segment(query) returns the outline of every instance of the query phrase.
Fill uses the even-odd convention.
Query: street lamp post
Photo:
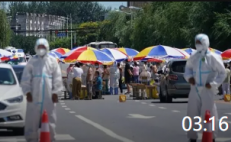
[[[73,47],[72,34],[72,18],[70,13],[70,17],[71,27],[71,50]]]
[[[144,10],[141,8],[132,6],[126,7],[122,5],[122,7],[121,5],[118,11],[121,12],[123,12],[127,14],[130,14],[131,20],[131,24],[132,26],[132,21],[134,17],[133,15],[134,9],[135,11],[140,10]],[[116,11],[117,11],[117,10],[116,9]]]

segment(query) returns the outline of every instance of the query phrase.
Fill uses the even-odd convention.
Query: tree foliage
[[[11,30],[8,22],[7,17],[4,11],[2,10],[0,10],[0,48],[3,48],[9,45],[10,41]]]
[[[144,6],[142,10],[133,11],[132,13],[128,13],[115,11],[109,11],[97,3],[93,2],[47,2],[13,2],[9,5],[11,14],[18,12],[26,12],[45,13],[66,16],[71,14],[74,22],[73,26],[76,28],[87,28],[88,30],[77,31],[77,45],[82,45],[96,41],[111,41],[116,43],[120,46],[125,46],[134,48],[138,50],[141,50],[146,47],[161,44],[179,48],[194,47],[194,36],[199,33],[204,33],[208,35],[210,39],[211,47],[216,49],[223,50],[230,48],[231,34],[231,12],[230,10],[231,2],[173,2],[153,2]],[[70,48],[70,38],[64,38],[58,39],[51,42],[51,48],[64,47]],[[108,17],[105,21],[100,21],[102,16],[108,12]]]
[[[67,38],[56,38],[54,41],[50,42],[50,50],[61,47],[65,48],[69,48],[70,50],[71,44],[71,38],[69,37]]]
[[[24,49],[25,53],[29,53],[33,54],[35,53],[34,50],[35,43],[38,38],[37,37],[29,36],[25,37],[27,38],[23,37],[25,36],[19,35],[12,34],[11,41],[11,46],[21,49]]]
[[[102,19],[102,16],[110,10],[105,8],[101,5],[96,2],[80,2],[76,1],[70,2],[66,1],[62,2],[44,1],[40,1],[24,2],[20,1],[22,2],[10,2],[9,8],[11,16],[12,15],[13,15],[17,12],[39,13],[43,13],[68,17],[71,15],[73,23],[79,23],[91,21],[98,21]]]
[[[190,47],[194,47],[194,38],[196,34],[200,33],[204,33],[209,35],[211,46],[218,49],[222,50],[230,48],[231,32],[231,24],[230,26],[231,18],[231,12],[229,11],[231,4],[231,2],[164,2],[153,2],[150,4],[145,6],[142,10],[138,12],[132,13],[133,18],[127,18],[128,13],[116,12],[110,12],[107,24],[102,27],[102,31],[107,34],[106,39],[116,42],[120,45],[133,47],[140,50],[146,47],[160,44],[175,47],[181,48]]]

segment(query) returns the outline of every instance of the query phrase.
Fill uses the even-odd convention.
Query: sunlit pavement
[[[133,100],[129,99],[123,103],[118,102],[118,96],[104,96],[105,100],[61,100],[57,106],[58,123],[57,124],[57,141],[60,142],[107,142],[179,142],[187,142],[186,132],[182,128],[182,118],[186,115],[187,103],[187,99],[179,99],[173,100],[173,103],[159,103],[159,100]],[[219,118],[223,116],[231,116],[231,103],[227,103],[220,101],[218,95],[217,97],[216,103],[218,108]],[[15,136],[10,132],[0,132],[0,142],[21,142],[25,141],[23,136]],[[229,129],[225,132],[219,131],[217,142],[231,142],[231,130]],[[231,122],[231,118],[226,119],[230,126]],[[201,133],[199,133],[199,139],[201,139]]]

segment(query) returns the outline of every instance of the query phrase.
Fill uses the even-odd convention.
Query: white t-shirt
[[[74,67],[73,70],[74,78],[79,77],[77,78],[81,78],[81,77],[83,73],[83,72],[82,68]]]

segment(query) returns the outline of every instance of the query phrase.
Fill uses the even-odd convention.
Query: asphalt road
[[[187,142],[186,132],[183,131],[182,126],[182,118],[186,115],[187,99],[176,99],[171,104],[163,103],[159,103],[159,100],[142,100],[138,101],[132,100],[128,100],[123,103],[118,102],[118,96],[105,96],[105,100],[61,100],[57,106],[58,123],[57,124],[57,142],[129,142]],[[0,142],[25,142],[23,136],[15,136],[10,132],[0,132]],[[231,103],[227,103],[217,100],[216,103],[218,108],[219,118],[223,116],[231,116]],[[229,127],[228,131],[224,132],[219,131],[217,141],[215,142],[231,142],[231,130]],[[231,118],[228,118],[229,124],[231,124]]]

